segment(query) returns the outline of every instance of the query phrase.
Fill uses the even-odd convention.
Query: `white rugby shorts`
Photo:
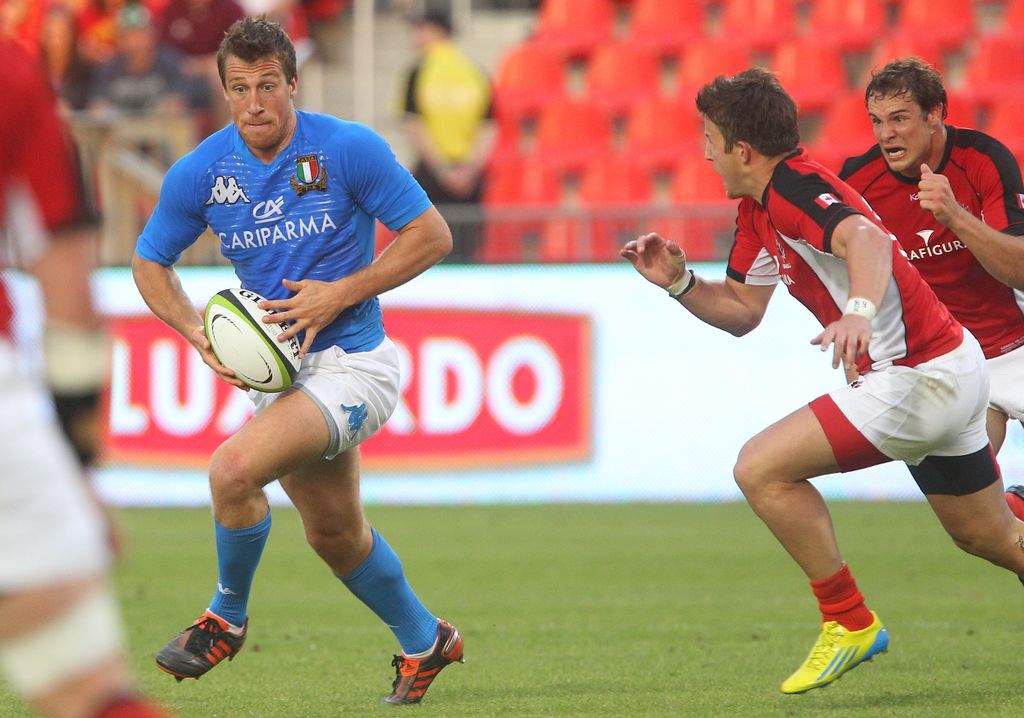
[[[306,394],[320,407],[330,429],[330,442],[323,458],[332,459],[342,452],[357,445],[377,432],[395,410],[399,397],[399,360],[396,345],[386,336],[382,343],[370,351],[347,353],[337,346],[308,354],[303,358],[294,386]],[[249,395],[255,404],[257,413],[261,412],[280,395],[249,390]]]
[[[0,453],[3,457],[0,467],[0,594],[35,588],[100,574],[108,567],[110,560],[105,521],[86,488],[84,476],[57,423],[44,388],[35,378],[18,369],[14,349],[8,341],[0,339]]]
[[[989,370],[991,388],[989,402],[990,407],[1004,413],[1010,418],[1024,421],[1024,345],[1006,354],[988,359],[987,363]]]
[[[981,450],[987,445],[986,416],[989,393],[989,378],[983,353],[975,338],[965,330],[962,345],[948,353],[916,366],[892,366],[865,374],[852,383],[815,400],[811,406],[827,435],[841,469],[847,471],[880,463],[890,459],[917,465],[927,456],[962,456]]]

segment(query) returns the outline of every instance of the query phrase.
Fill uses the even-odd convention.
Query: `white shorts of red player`
[[[0,456],[4,457],[0,469],[0,595],[102,574],[111,561],[105,519],[88,491],[85,478],[56,421],[48,394],[40,382],[25,372],[11,343],[0,338]]]
[[[398,349],[391,339],[385,337],[381,344],[370,351],[347,353],[338,346],[307,354],[303,359],[294,386],[314,400],[323,412],[331,434],[330,444],[323,458],[332,459],[342,452],[357,445],[377,432],[394,412],[398,402],[400,387],[400,378]],[[282,394],[265,393],[250,390],[249,395],[255,405],[258,414]]]
[[[990,407],[1003,413],[1012,419],[1024,420],[1024,345],[1008,353],[986,360],[989,370],[991,387],[989,403]]]
[[[841,469],[850,471],[895,459],[916,466],[927,456],[965,456],[985,448],[988,443],[986,417],[989,393],[989,379],[984,356],[976,339],[966,330],[962,344],[952,351],[916,366],[894,366],[867,373],[849,385],[814,400],[810,406],[821,423]]]

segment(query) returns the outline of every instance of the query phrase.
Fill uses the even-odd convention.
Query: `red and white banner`
[[[590,400],[592,389],[590,320],[581,314],[415,309],[390,309],[385,316],[387,331],[398,346],[402,360],[401,401],[382,431],[362,446],[366,468],[445,469],[455,467],[509,466],[581,460],[591,452]],[[151,315],[113,317],[110,324],[114,337],[114,361],[105,442],[106,462],[202,466],[213,450],[251,417],[252,405],[244,393],[218,380],[184,340]]]

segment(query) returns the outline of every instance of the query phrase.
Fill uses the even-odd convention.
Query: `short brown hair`
[[[263,17],[247,17],[234,22],[226,32],[217,52],[217,65],[222,85],[226,85],[225,69],[226,59],[230,54],[248,63],[267,57],[273,57],[279,61],[288,82],[297,77],[297,65],[294,45],[281,25]]]
[[[799,145],[799,132],[797,122],[797,111],[795,103],[771,72],[762,69],[752,68],[730,77],[718,76],[699,91],[696,98],[697,110],[722,130],[726,151],[730,150],[737,141],[745,141],[764,156],[775,156],[793,151]]]
[[[941,76],[934,67],[918,57],[911,56],[894,60],[888,63],[880,70],[873,73],[865,92],[865,103],[873,96],[883,99],[892,97],[905,96],[917,104],[925,114],[936,107],[941,105],[941,118],[945,120],[948,110],[948,100]]]

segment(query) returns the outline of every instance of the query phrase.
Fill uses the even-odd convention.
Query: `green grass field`
[[[276,508],[272,535],[254,587],[249,641],[239,657],[200,680],[178,683],[154,667],[153,653],[206,606],[216,579],[210,516],[208,510],[131,510],[120,513],[130,547],[117,572],[134,662],[143,688],[185,718],[267,718],[383,715],[396,709],[426,716],[901,716],[1020,716],[1019,678],[1023,591],[1013,576],[956,550],[923,503],[839,503],[832,506],[840,542],[863,591],[892,633],[891,651],[827,688],[801,696],[782,696],[777,685],[804,658],[817,634],[818,613],[803,576],[744,504],[368,508],[370,518],[400,554],[414,587],[432,610],[456,623],[465,635],[467,663],[447,668],[419,707],[396,708],[376,705],[394,677],[389,662],[397,647],[389,631],[336,581],[306,546],[295,511]],[[27,716],[8,693],[0,692],[0,717]]]

